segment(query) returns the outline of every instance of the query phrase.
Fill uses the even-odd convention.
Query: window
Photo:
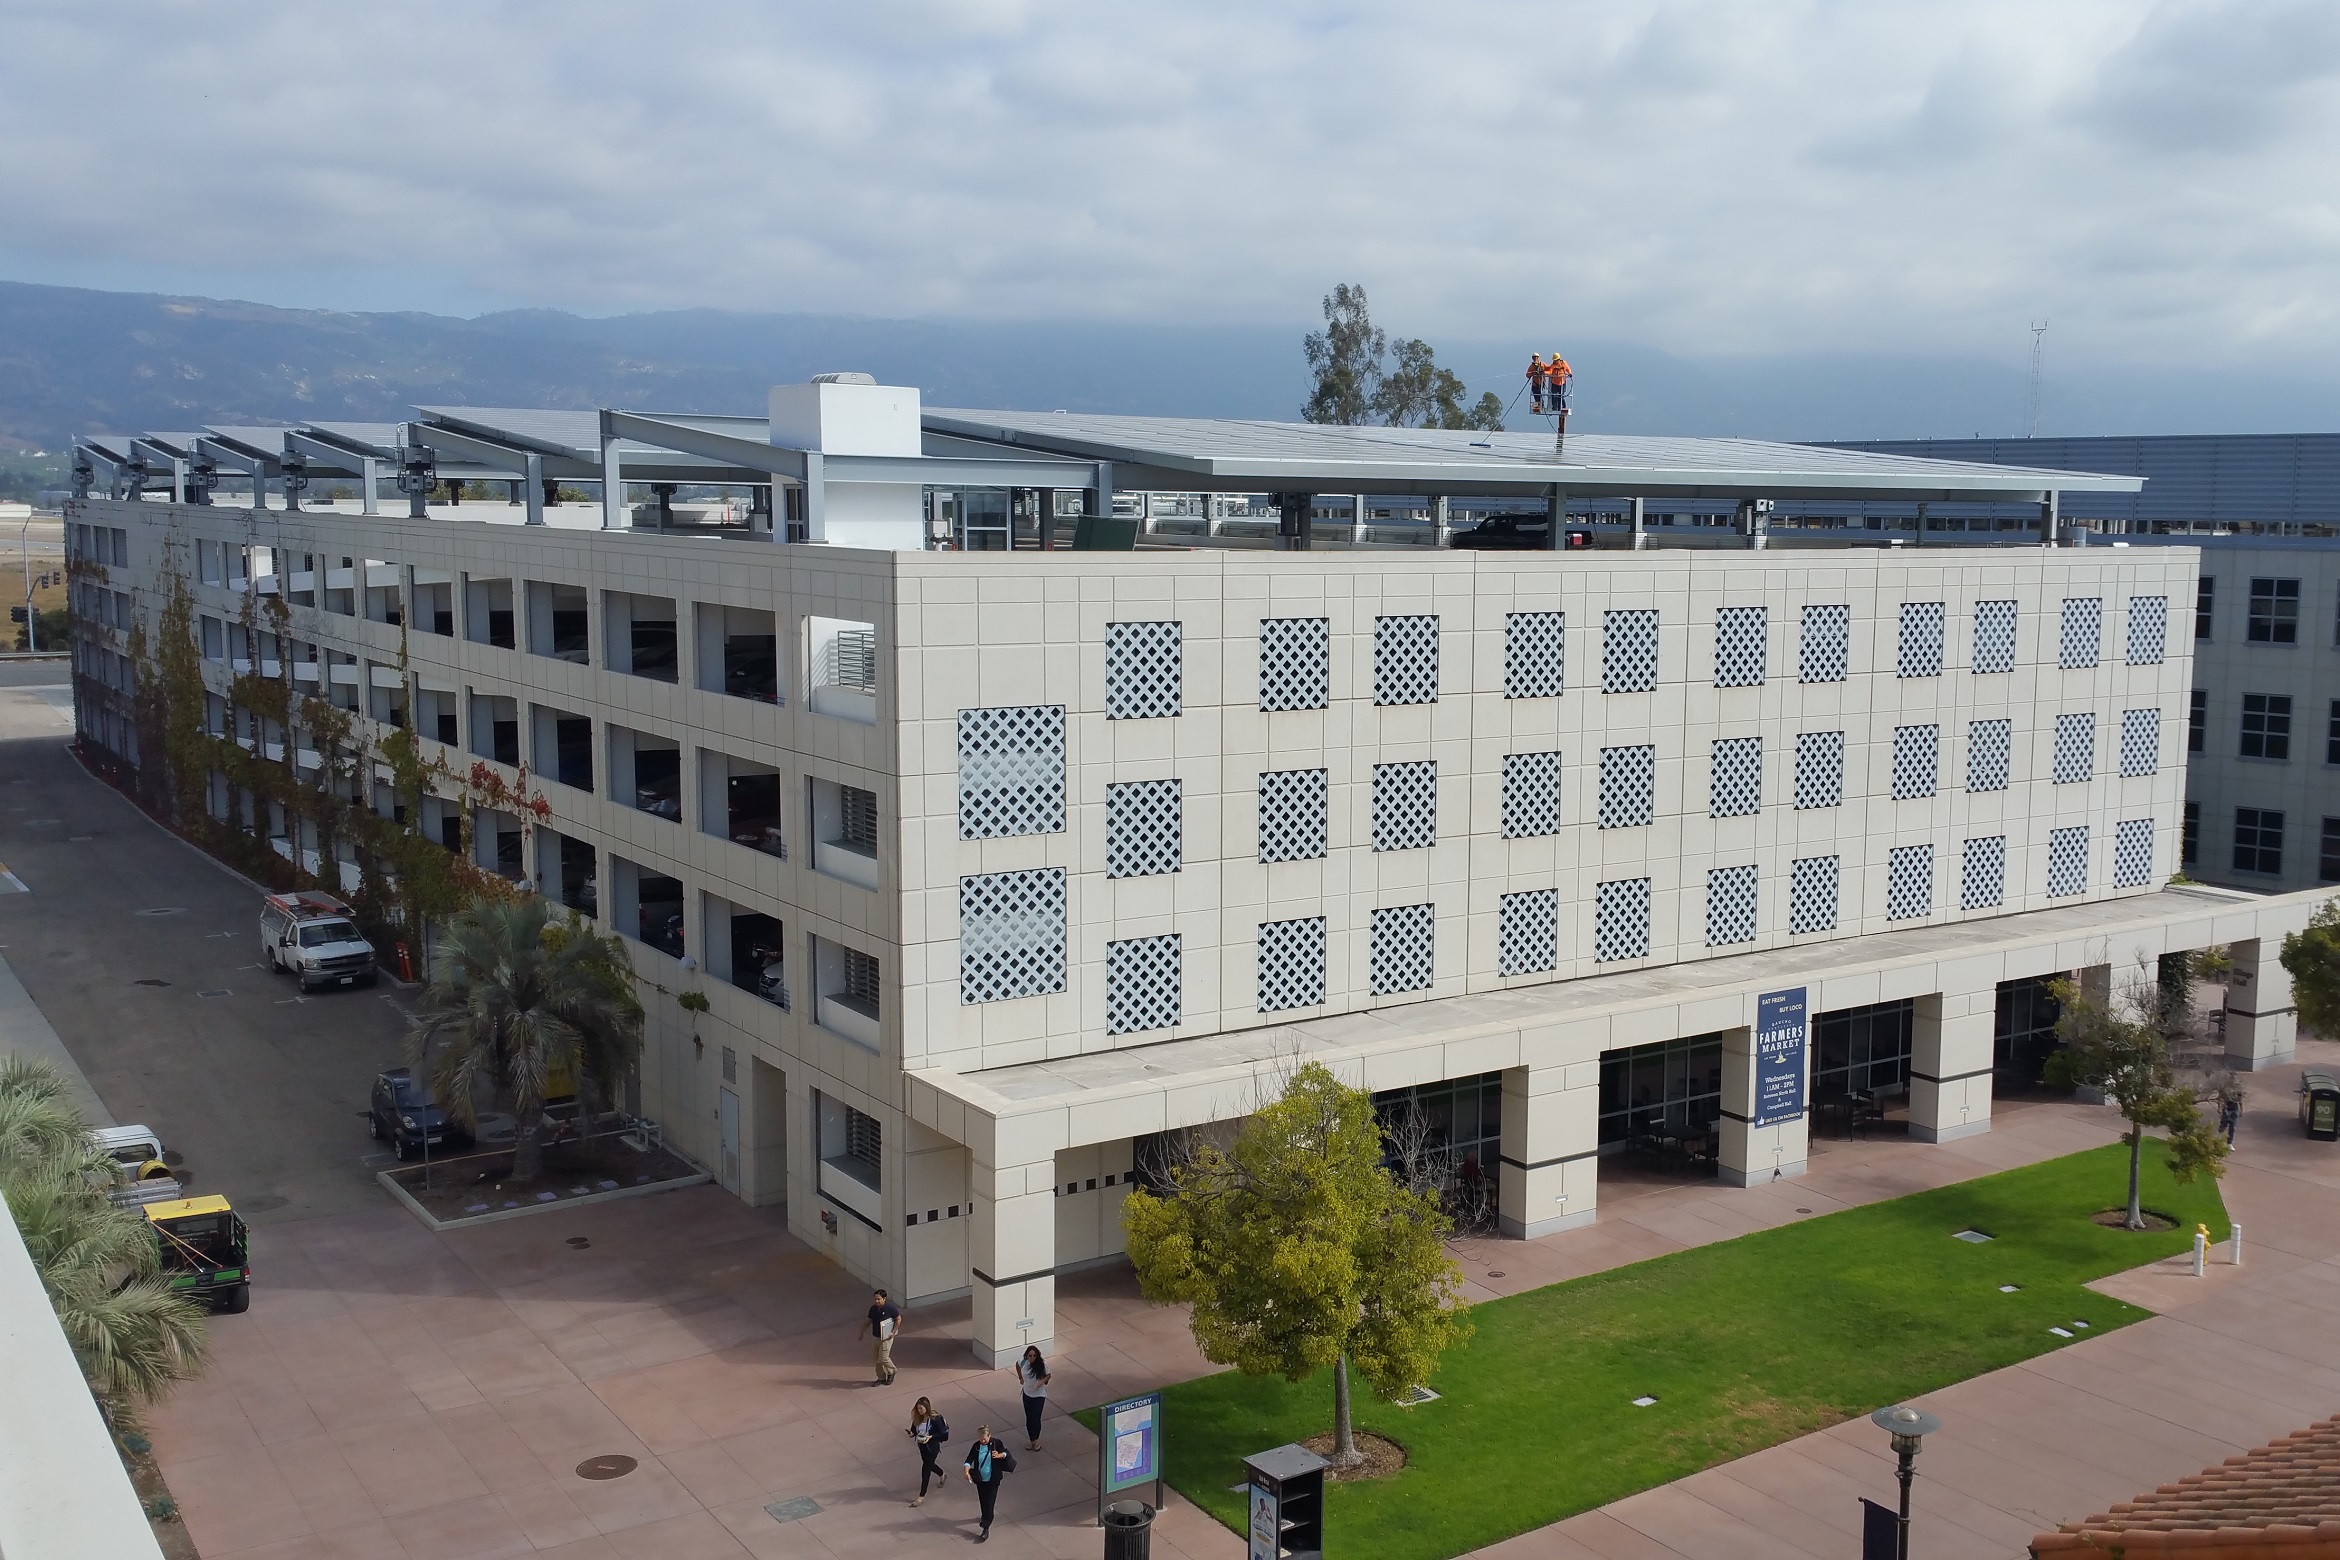
[[[2208,707],[2208,691],[2196,689],[2191,692],[2189,710],[2188,751],[2197,753],[2205,751]]]
[[[2052,769],[2052,783],[2060,785],[2084,783],[2092,777],[2094,761],[2095,717],[2092,712],[2060,714],[2055,721]]]
[[[1908,1080],[1915,1030],[1913,1001],[1903,1001],[1821,1013],[1812,1026],[1812,1099],[1817,1100],[1892,1089]]]
[[[961,877],[960,881],[961,1003],[971,1005],[1064,991],[1066,983],[1066,873],[1061,867]]]
[[[1174,1027],[1181,1019],[1181,935],[1169,934],[1107,943],[1106,1029],[1109,1034],[1133,1033]]]
[[[1658,637],[1659,615],[1655,609],[1611,610],[1603,615],[1603,691],[1610,694],[1649,691],[1655,688],[1658,672]]]
[[[1941,675],[1943,665],[1945,606],[1940,602],[1903,603],[1900,609],[1897,675],[1902,678],[1923,678]]]
[[[1263,1013],[1322,1004],[1325,998],[1325,919],[1320,916],[1259,924],[1258,932],[1257,1008]]]
[[[838,842],[862,854],[874,855],[877,848],[877,799],[875,793],[861,788],[840,784],[838,789],[839,807],[839,827]]]
[[[1374,704],[1389,706],[1425,704],[1437,702],[1439,671],[1439,618],[1434,615],[1376,617],[1375,624],[1374,663]]]
[[[2328,715],[2326,764],[2340,765],[2340,698],[2330,702]]]
[[[2234,871],[2273,876],[2281,876],[2284,816],[2280,810],[2237,808],[2235,812],[2232,864]]]
[[[1758,873],[1754,864],[1710,869],[1707,879],[1706,945],[1711,948],[1754,941],[1757,925]]]
[[[1840,857],[1828,856],[1793,860],[1791,871],[1790,908],[1790,931],[1795,934],[1832,931],[1836,927],[1839,889]]]
[[[1182,624],[1174,622],[1111,623],[1107,625],[1105,684],[1105,712],[1109,720],[1160,718],[1180,715],[1182,708]]]
[[[1499,975],[1512,975],[1550,971],[1557,966],[1557,889],[1540,889],[1501,895],[1499,903]]]
[[[1326,856],[1328,843],[1328,775],[1324,768],[1260,773],[1259,778],[1259,859],[1265,863],[1318,859]]]
[[[2200,833],[2200,804],[2186,801],[2183,805],[2181,841],[2181,864],[2189,866],[2197,864],[2199,859]]]
[[[1262,711],[1292,711],[1327,708],[1329,701],[1329,618],[1263,619],[1260,632],[1259,706]]]
[[[2162,596],[2133,597],[2130,603],[2126,659],[2129,665],[2159,665],[2165,658],[2167,598]]]
[[[2049,897],[2069,897],[2083,892],[2087,883],[2089,850],[2089,830],[2085,825],[2050,830],[2046,892]]]
[[[1561,696],[1565,685],[1565,615],[1560,612],[1507,613],[1505,621],[1505,697],[1512,699]]]
[[[2015,660],[2018,613],[2018,602],[2011,600],[1986,600],[1977,603],[1975,615],[1973,672],[1978,675],[2012,673]]]
[[[1434,760],[1374,765],[1372,775],[1372,845],[1376,852],[1428,848],[1437,842],[1437,769]]]
[[[2058,666],[2063,669],[2090,669],[2098,665],[2101,656],[2102,598],[2067,598],[2062,602]]]
[[[1599,883],[1596,889],[1594,957],[1597,963],[1645,957],[1649,953],[1651,917],[1651,879],[1640,878]]]
[[[1660,1042],[1602,1053],[1600,1060],[1597,1142],[1602,1153],[1621,1151],[1655,1132],[1696,1134],[1719,1121],[1723,1106],[1723,1036],[1709,1035]]]
[[[1434,976],[1434,906],[1428,903],[1408,906],[1376,909],[1372,912],[1369,961],[1370,989],[1374,996],[1429,990]]]
[[[1654,745],[1601,749],[1599,764],[1598,826],[1604,829],[1648,826],[1654,822]]]
[[[880,999],[880,965],[875,956],[850,948],[841,948],[842,990],[839,994],[865,1006],[868,1013],[875,1016]]]
[[[1892,765],[1892,792],[1895,799],[1914,799],[1934,796],[1937,790],[1939,727],[1931,724],[1897,727],[1894,731]]]
[[[842,1173],[872,1191],[880,1190],[882,1155],[882,1128],[879,1121],[825,1094],[815,1094],[820,1118],[819,1144],[822,1165]]]
[[[1504,755],[1501,787],[1501,829],[1505,838],[1524,838],[1558,834],[1561,821],[1560,790],[1561,754],[1554,752]]]
[[[2292,699],[2288,696],[2246,693],[2242,697],[2240,756],[2275,761],[2288,761]]]
[[[1106,869],[1109,877],[1135,877],[1180,871],[1182,856],[1182,806],[1181,781],[1173,779],[1107,785],[1107,814]]]
[[[1799,809],[1829,808],[1841,805],[1844,741],[1843,731],[1799,733],[1797,740],[1795,780],[1795,806]]]
[[[1715,686],[1720,687],[1761,687],[1767,676],[1767,609],[1755,606],[1720,609],[1715,626]]]
[[[1760,737],[1718,739],[1711,744],[1710,817],[1756,816],[1761,810],[1762,774],[1762,742]]]
[[[957,718],[960,838],[969,839],[1055,833],[1065,829],[1064,778],[1064,710],[1061,705],[962,709]]]
[[[2325,817],[2321,821],[2318,874],[2319,882],[2340,882],[2340,817]]]
[[[1846,680],[1849,661],[1849,605],[1807,605],[1803,610],[1798,677],[1802,683],[1826,683]]]
[[[2194,635],[2197,642],[2209,641],[2212,637],[2212,626],[2215,589],[2215,577],[2203,576],[2198,580]]]
[[[2297,642],[2300,599],[2300,580],[2255,577],[2250,580],[2247,631],[2247,640],[2252,643],[2293,644]]]

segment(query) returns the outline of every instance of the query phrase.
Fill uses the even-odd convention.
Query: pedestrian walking
[[[2230,1149],[2234,1146],[2242,1104],[2242,1096],[2239,1090],[2230,1090],[2222,1093],[2220,1103],[2220,1128]]]
[[[931,1399],[921,1396],[914,1406],[907,1432],[913,1439],[920,1454],[920,1488],[918,1494],[910,1503],[914,1507],[922,1504],[928,1492],[930,1479],[938,1486],[947,1482],[939,1470],[939,1457],[951,1433],[945,1417],[932,1406]]]
[[[976,1542],[987,1542],[994,1518],[998,1488],[1006,1474],[1015,1471],[1016,1464],[1006,1445],[991,1435],[990,1426],[981,1426],[965,1460],[965,1475],[977,1492],[980,1509],[980,1524]]]
[[[883,1288],[873,1291],[873,1301],[866,1314],[866,1319],[860,1334],[869,1336],[873,1342],[874,1385],[883,1386],[892,1384],[896,1374],[891,1355],[901,1313]]]
[[[1045,1359],[1038,1347],[1028,1345],[1016,1367],[1022,1389],[1022,1399],[1027,1429],[1028,1450],[1041,1450],[1040,1435],[1048,1385],[1051,1379]]]

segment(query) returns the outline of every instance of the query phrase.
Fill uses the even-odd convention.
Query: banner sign
[[[1805,987],[1760,994],[1758,1001],[1758,1021],[1754,1036],[1755,1099],[1752,1126],[1761,1127],[1798,1119],[1804,1114],[1807,1037],[1806,991]]]
[[[1160,1509],[1162,1398],[1158,1392],[1110,1404],[1100,1411],[1099,1514],[1117,1495],[1150,1485],[1150,1504]]]

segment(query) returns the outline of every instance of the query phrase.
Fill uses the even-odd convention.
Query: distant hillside
[[[32,449],[56,450],[80,432],[176,429],[209,423],[399,419],[416,403],[755,412],[770,384],[847,368],[921,387],[928,404],[1276,418],[1296,418],[1308,381],[1299,343],[1309,322],[1282,327],[1176,327],[1074,322],[883,321],[695,310],[590,319],[542,310],[463,319],[413,313],[354,313],[0,282],[0,475]],[[1627,343],[1568,338],[1544,328],[1515,342],[1437,341],[1440,357],[1471,385],[1512,395],[1528,348],[1562,346],[1579,370],[1576,427],[1606,431],[1808,439],[1956,438],[2017,433],[2025,385],[2020,367],[1972,359],[1859,356],[1688,360]],[[2340,426],[2340,386],[2237,373],[2191,375],[2178,395],[2163,377],[2116,364],[2061,368],[2050,361],[2043,433],[2312,431]],[[1390,316],[1379,323],[1401,335],[1407,322]]]

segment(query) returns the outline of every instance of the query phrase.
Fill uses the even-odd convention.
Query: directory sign
[[[1806,991],[1805,987],[1760,994],[1754,1041],[1755,1098],[1752,1125],[1761,1127],[1798,1119],[1804,1114],[1807,1032]]]
[[[1162,1400],[1158,1392],[1108,1404],[1100,1413],[1100,1511],[1117,1496],[1144,1486],[1153,1486],[1150,1504],[1160,1507]]]
[[[1275,1493],[1264,1484],[1254,1483],[1249,1487],[1249,1507],[1248,1540],[1246,1560],[1279,1560],[1281,1549],[1280,1503]]]

